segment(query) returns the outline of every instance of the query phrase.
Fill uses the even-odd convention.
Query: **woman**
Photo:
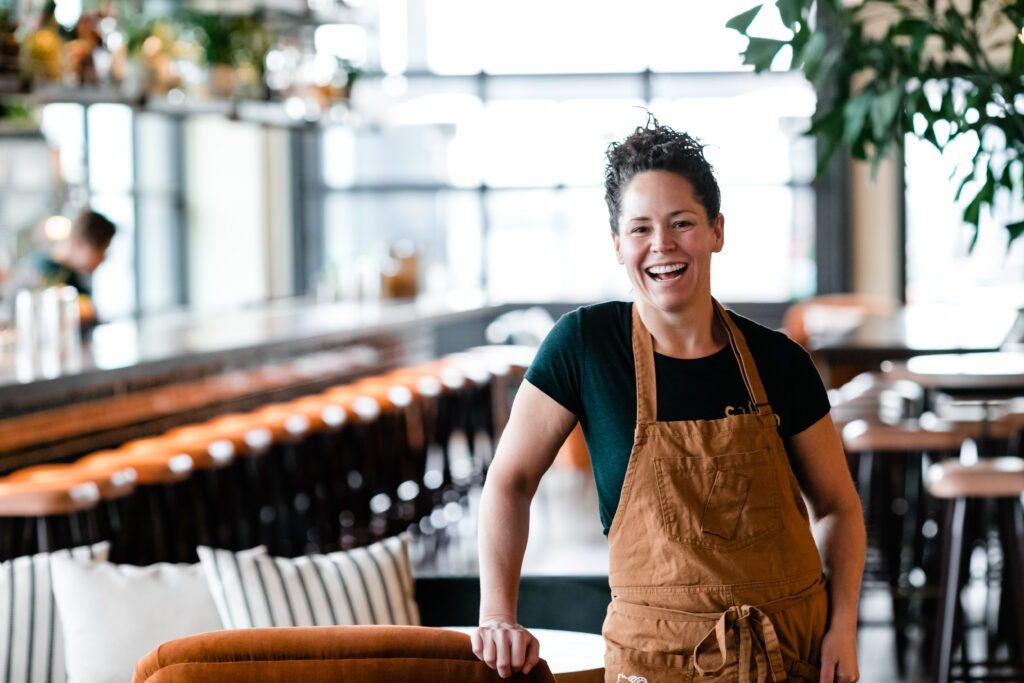
[[[710,294],[710,258],[724,246],[724,224],[717,182],[697,140],[655,122],[609,148],[605,182],[615,252],[633,284],[636,303],[612,302],[582,308],[562,318],[542,346],[519,392],[484,488],[480,509],[481,623],[473,638],[474,653],[504,676],[531,669],[539,657],[539,643],[516,622],[517,585],[527,539],[530,501],[563,440],[579,420],[590,448],[609,549],[612,600],[604,626],[606,681],[740,680],[857,681],[856,624],[865,539],[861,510],[830,415],[826,393],[806,353],[786,337],[724,310]],[[811,533],[811,519],[820,543],[820,554]]]

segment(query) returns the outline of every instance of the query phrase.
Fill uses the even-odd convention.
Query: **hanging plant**
[[[774,0],[782,22],[793,34],[787,41],[750,35],[749,30],[766,3],[760,4],[732,18],[726,25],[747,39],[743,62],[760,72],[768,69],[784,47],[792,50],[792,68],[800,68],[820,95],[808,134],[817,136],[822,143],[818,166],[819,175],[837,150],[846,147],[854,158],[872,162],[873,170],[894,147],[901,150],[907,133],[927,141],[940,151],[957,139],[967,135],[978,144],[967,173],[954,193],[957,199],[969,192],[962,219],[974,229],[969,249],[974,250],[983,209],[992,209],[1000,194],[1019,201],[1024,195],[1024,0],[862,0]],[[1006,224],[1010,244],[1024,233],[1024,219]]]

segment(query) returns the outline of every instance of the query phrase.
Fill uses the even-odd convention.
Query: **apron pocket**
[[[662,457],[654,460],[663,531],[670,538],[679,543],[723,551],[730,551],[745,547],[780,529],[779,490],[775,466],[769,449],[730,454],[713,457]]]
[[[606,642],[605,669],[605,683],[656,683],[669,682],[690,683],[693,673],[685,656],[630,649]]]
[[[702,523],[703,534],[710,534],[731,541],[735,534],[742,510],[746,502],[752,479],[741,474],[722,471],[717,471],[704,511]]]

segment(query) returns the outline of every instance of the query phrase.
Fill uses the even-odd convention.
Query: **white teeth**
[[[665,274],[681,270],[685,267],[685,264],[673,264],[671,265],[656,266],[647,269],[647,272],[653,275]]]

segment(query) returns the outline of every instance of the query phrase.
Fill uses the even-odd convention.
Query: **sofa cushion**
[[[419,620],[407,550],[407,537],[403,535],[361,548],[335,553],[288,558],[271,557],[261,548],[237,552],[200,547],[198,553],[223,625],[227,628],[369,624],[419,625]]]
[[[410,626],[340,626],[330,627],[255,629],[216,632],[166,643],[142,658],[136,665],[133,683],[211,682],[232,683],[247,681],[276,682],[301,681],[305,683],[346,681],[354,683],[379,683],[383,681],[402,681],[406,683],[434,683],[442,681],[456,681],[470,683],[497,683],[503,679],[474,656],[468,635],[445,630]],[[517,675],[504,681],[551,683],[555,680],[543,660],[526,675]]]
[[[0,563],[0,640],[0,680],[9,681],[64,683],[65,679],[64,649],[61,620],[52,589],[51,570],[51,559],[56,556],[93,557],[105,560],[109,553],[109,544],[105,542],[90,546],[20,557]]]
[[[220,621],[200,565],[164,563],[141,567],[96,561],[80,561],[65,557],[56,557],[52,559],[53,589],[63,619],[66,665],[69,681],[76,683],[121,683],[129,678],[137,659],[162,642],[188,635],[220,629]]]

